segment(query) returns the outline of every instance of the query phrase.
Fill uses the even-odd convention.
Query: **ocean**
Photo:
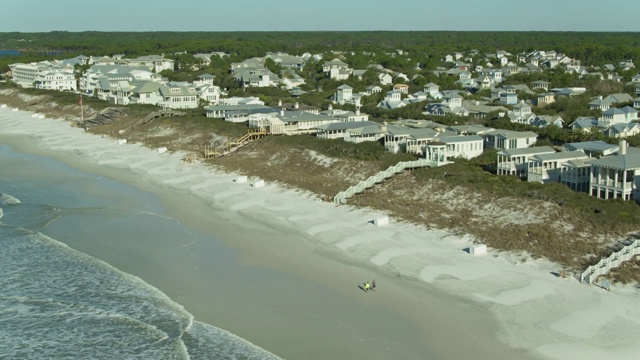
[[[187,228],[176,219],[166,216],[160,200],[152,194],[110,179],[82,172],[49,158],[14,152],[10,146],[0,145],[0,275],[0,358],[15,359],[136,359],[279,359],[275,355],[227,331],[199,321],[183,307],[161,291],[137,277],[78,250],[84,244],[96,244],[120,241],[157,241],[161,243],[186,243],[209,236]],[[228,250],[221,245],[217,255],[212,255],[213,262],[229,258]],[[64,244],[77,244],[73,248]]]

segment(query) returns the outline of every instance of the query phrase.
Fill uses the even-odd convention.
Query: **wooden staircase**
[[[383,181],[403,172],[407,169],[430,167],[438,166],[436,162],[428,159],[421,159],[413,161],[400,162],[362,181],[357,184],[350,187],[346,190],[339,193],[333,199],[335,204],[345,204],[348,198],[358,193],[362,193],[365,190],[374,186],[378,183],[382,183]]]
[[[256,130],[254,131],[250,131],[242,136],[236,140],[232,141],[228,141],[225,145],[216,147],[205,146],[203,154],[205,159],[228,155],[236,151],[245,146],[251,142],[259,138],[267,136],[269,133],[265,130]]]

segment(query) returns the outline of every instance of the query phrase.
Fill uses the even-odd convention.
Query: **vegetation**
[[[353,87],[355,92],[364,91],[366,85],[377,83],[377,72],[367,66],[377,64],[407,75],[410,81],[394,79],[394,83],[405,82],[412,94],[431,81],[446,89],[460,88],[455,77],[434,75],[432,69],[450,66],[442,62],[444,55],[458,51],[479,50],[475,60],[497,50],[507,50],[513,53],[554,49],[587,65],[600,66],[628,59],[640,64],[640,37],[633,33],[468,32],[248,32],[189,33],[169,32],[140,33],[64,32],[40,33],[0,33],[0,48],[20,49],[21,55],[0,57],[0,74],[9,70],[8,64],[58,58],[123,54],[128,57],[161,53],[175,60],[175,69],[160,74],[173,81],[194,81],[201,73],[215,75],[215,82],[233,96],[258,96],[270,106],[279,102],[296,102],[326,108],[335,89],[343,83]],[[595,263],[598,256],[608,255],[616,245],[611,240],[636,230],[640,219],[640,207],[632,202],[601,200],[556,184],[544,185],[524,182],[514,177],[496,177],[491,172],[496,150],[487,150],[483,155],[470,161],[462,160],[440,168],[416,170],[393,179],[356,198],[350,203],[392,211],[397,217],[420,224],[435,225],[469,233],[498,249],[526,251],[536,257],[543,256],[573,269]],[[411,160],[414,156],[390,154],[378,143],[351,144],[340,140],[322,141],[309,135],[283,137],[267,137],[254,142],[238,155],[208,161],[230,170],[244,172],[312,191],[327,199],[357,181],[400,161]],[[143,142],[152,148],[172,144],[185,151],[200,151],[203,145],[240,137],[247,131],[245,126],[205,117],[203,108],[185,110],[182,116],[160,118],[142,126],[133,126],[156,107],[135,105],[124,108],[127,115],[116,123],[91,130],[96,132]],[[295,100],[288,91],[277,88],[241,88],[229,72],[230,64],[278,51],[299,55],[306,52],[323,55],[323,60],[309,60],[304,69],[296,72],[307,81],[300,88],[308,92]],[[397,119],[430,119],[446,124],[479,123],[496,128],[533,131],[539,134],[539,144],[559,145],[563,143],[590,140],[616,141],[596,132],[586,133],[553,127],[541,128],[512,123],[494,113],[483,119],[447,116],[432,118],[423,114],[424,102],[393,110],[376,108],[388,87],[382,93],[363,98],[362,111],[376,121],[389,121]],[[539,73],[509,75],[505,84],[518,84],[541,80],[549,81],[556,87],[584,86],[589,90],[583,96],[559,97],[555,103],[534,110],[538,115],[560,115],[567,125],[578,116],[600,116],[600,111],[589,109],[588,104],[593,96],[636,91],[624,85],[636,72],[622,72],[623,82],[601,81],[593,77],[581,78],[558,69]],[[438,196],[462,188],[461,197],[478,197],[482,203],[496,204],[503,200],[512,200],[518,204],[543,204],[550,207],[558,220],[585,233],[563,232],[547,224],[506,225],[489,223],[470,208],[447,208],[448,204]],[[332,81],[322,71],[322,62],[341,56],[352,68],[364,70],[363,80]],[[45,102],[69,105],[77,103],[78,94],[21,88],[20,93],[34,96],[24,107],[45,106]],[[111,105],[87,96],[83,103],[95,113]],[[211,56],[211,64],[205,65],[192,54],[225,51],[226,57]],[[631,279],[628,273],[637,274],[637,262],[616,272],[616,280]],[[336,165],[323,168],[311,154],[338,159]],[[50,112],[65,112],[76,118],[77,109],[68,105],[64,110],[51,106]],[[280,75],[281,66],[268,59],[264,66]],[[632,146],[640,146],[640,135],[627,139]],[[479,100],[489,95],[486,90],[468,97]],[[15,89],[11,84],[1,83],[0,90]],[[86,70],[86,66],[76,66],[79,72]],[[340,106],[354,111],[352,105]]]

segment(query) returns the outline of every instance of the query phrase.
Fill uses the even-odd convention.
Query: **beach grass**
[[[401,221],[472,235],[478,241],[498,250],[522,252],[533,258],[546,258],[567,269],[578,271],[608,255],[638,229],[640,221],[640,207],[636,203],[617,200],[604,200],[573,191],[559,184],[528,183],[512,176],[496,176],[490,171],[495,158],[495,150],[488,150],[480,157],[470,160],[458,159],[452,164],[436,168],[415,169],[396,176],[348,200],[348,204],[384,211]],[[413,155],[388,153],[379,142],[353,144],[338,140],[321,140],[309,135],[273,136],[258,139],[230,155],[207,160],[206,163],[224,170],[261,178],[265,180],[312,193],[326,201],[331,201],[337,193],[398,162],[416,159]],[[246,125],[205,117],[203,108],[185,110],[177,117],[162,116],[140,126],[135,125],[158,108],[148,105],[121,107],[125,114],[112,123],[91,128],[91,132],[140,143],[151,148],[166,147],[171,151],[201,152],[205,145],[214,145],[238,138],[248,131]],[[77,118],[77,94],[31,89],[19,89],[3,84],[0,88],[0,102],[25,109],[65,118]],[[93,115],[110,107],[104,102],[87,97],[84,101],[87,113]],[[616,280],[635,279],[626,273],[636,273],[633,267],[628,271],[621,271]]]

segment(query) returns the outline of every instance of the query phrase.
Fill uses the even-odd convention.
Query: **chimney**
[[[280,112],[280,116],[283,117],[284,115],[284,110],[281,109]]]
[[[297,102],[295,102],[295,109],[299,109],[299,103]]]
[[[331,104],[328,105],[328,110],[333,110],[333,108]]]
[[[627,145],[626,140],[622,139],[621,139],[619,143],[619,155],[626,155],[627,151]]]
[[[281,107],[282,105],[282,101],[280,100],[278,100],[278,106]]]

